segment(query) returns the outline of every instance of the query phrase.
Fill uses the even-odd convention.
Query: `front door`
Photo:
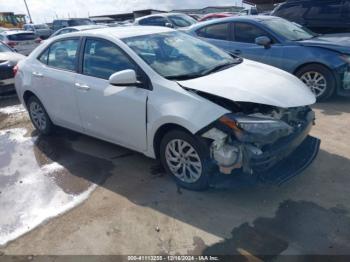
[[[234,24],[234,40],[231,44],[230,51],[236,54],[245,58],[260,62],[281,68],[284,62],[283,56],[284,50],[282,45],[278,43],[266,32],[255,25],[248,23],[238,22]],[[267,36],[272,40],[272,44],[268,49],[263,46],[255,44],[255,39],[261,36]]]
[[[146,147],[146,103],[149,90],[145,88],[133,86],[127,86],[123,87],[110,85],[108,80],[111,75],[117,72],[128,69],[132,69],[139,73],[139,69],[123,51],[115,44],[106,40],[95,38],[87,38],[84,45],[83,59],[82,63],[81,74],[77,77],[75,85],[76,94],[84,128],[86,132],[92,135],[139,151],[144,151]]]

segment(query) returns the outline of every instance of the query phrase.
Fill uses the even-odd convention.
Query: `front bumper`
[[[298,146],[294,152],[271,168],[264,171],[256,171],[257,178],[261,181],[265,183],[270,184],[280,185],[288,181],[292,178],[298,175],[308,168],[315,159],[319,151],[320,145],[320,140],[311,136],[307,136],[307,138]]]
[[[291,154],[295,149],[299,147],[308,136],[311,130],[314,123],[314,113],[311,111],[308,116],[308,120],[304,127],[299,131],[287,137],[281,139],[275,143],[264,147],[263,150],[264,153],[259,155],[249,155],[251,168],[255,171],[264,171],[270,168]]]

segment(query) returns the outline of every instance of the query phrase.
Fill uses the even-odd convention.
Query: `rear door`
[[[116,44],[106,40],[98,38],[87,38],[84,45],[84,49],[80,73],[76,80],[75,92],[78,102],[82,118],[83,127],[88,134],[134,149],[138,151],[142,151],[146,149],[146,103],[149,91],[147,88],[148,82],[145,76],[141,70]],[[127,69],[132,69],[136,71],[140,81],[145,84],[144,88],[133,86],[116,86],[110,85],[108,80],[111,75],[115,73]]]
[[[77,75],[78,54],[80,43],[80,38],[68,38],[54,42],[38,57],[38,61],[32,64],[31,71],[32,86],[33,88],[39,96],[50,116],[55,123],[74,130],[81,131],[81,121],[75,94],[75,85],[74,85]]]

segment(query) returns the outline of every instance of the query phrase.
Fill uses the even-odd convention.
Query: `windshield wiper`
[[[232,62],[229,63],[226,63],[218,65],[210,69],[203,71],[201,75],[203,76],[208,75],[221,70],[226,69],[233,66],[234,65],[238,63]]]
[[[166,76],[165,78],[169,80],[187,80],[197,78],[202,76],[202,74],[197,74],[197,73],[195,74],[188,74],[173,76]]]

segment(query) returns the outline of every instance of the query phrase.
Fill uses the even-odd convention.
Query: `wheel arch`
[[[35,96],[36,97],[40,100],[36,94],[29,90],[26,90],[23,95],[23,100],[26,107],[28,100],[31,96]]]
[[[156,159],[159,159],[160,153],[160,144],[165,134],[172,130],[181,130],[193,135],[188,129],[178,124],[172,123],[166,123],[159,127],[155,133],[153,140],[153,148]]]
[[[307,62],[302,64],[301,64],[296,67],[293,71],[293,75],[297,75],[295,74],[304,67],[312,65],[316,65],[325,67],[326,68],[332,72],[333,76],[334,77],[335,77],[334,70],[335,69],[333,69],[324,63],[320,62]]]

